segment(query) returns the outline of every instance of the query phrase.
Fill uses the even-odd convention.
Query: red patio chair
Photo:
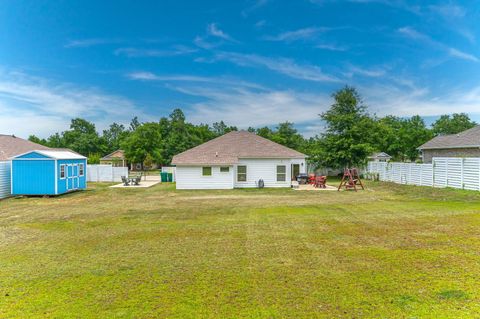
[[[326,188],[326,183],[327,177],[325,176],[316,176],[315,180],[315,184],[314,186],[318,188]]]
[[[316,185],[315,184],[316,179],[315,174],[309,174],[309,178],[308,183],[312,185]]]

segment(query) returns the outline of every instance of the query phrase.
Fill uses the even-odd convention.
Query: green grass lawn
[[[479,318],[480,312],[480,193],[396,185],[376,182],[367,184],[369,190],[361,192],[304,192],[284,190],[176,191],[172,185],[160,185],[147,189],[110,189],[107,184],[90,184],[88,190],[54,198],[25,198],[0,201],[0,318]]]

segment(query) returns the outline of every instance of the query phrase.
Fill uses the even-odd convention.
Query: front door
[[[292,175],[291,177],[292,181],[295,180],[296,180],[296,178],[300,173],[300,164],[292,164],[291,171],[292,171]]]
[[[74,189],[73,180],[73,166],[71,165],[66,165],[67,170],[66,171],[66,183],[67,191],[72,190]]]
[[[78,164],[74,164],[73,167],[73,189],[78,189],[79,185],[79,173]]]

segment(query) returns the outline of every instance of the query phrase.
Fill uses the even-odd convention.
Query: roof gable
[[[19,159],[51,159],[51,157],[44,154],[42,154],[36,151],[31,151],[29,152],[15,156],[14,158]]]
[[[125,159],[124,151],[122,150],[117,150],[101,158],[101,160],[124,159]]]
[[[14,159],[60,159],[58,160],[67,159],[86,159],[86,157],[70,151],[62,150],[33,150],[35,151],[30,151],[23,154],[18,155],[11,158]]]
[[[245,131],[233,131],[190,149],[174,156],[172,160],[172,164],[177,165],[183,165],[190,164],[194,165],[211,164],[233,164],[237,163],[239,158],[305,158],[306,155],[294,150],[249,132]]]
[[[423,150],[424,149],[439,149],[462,148],[476,148],[480,147],[480,126],[476,126],[472,128],[457,134],[437,136],[432,139],[421,146],[417,149]]]

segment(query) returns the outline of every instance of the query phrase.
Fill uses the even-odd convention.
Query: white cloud
[[[220,60],[225,60],[236,64],[242,66],[259,67],[263,67],[276,72],[293,78],[318,82],[339,82],[340,80],[333,76],[325,74],[318,66],[310,65],[300,65],[291,59],[283,58],[272,58],[251,54],[245,54],[230,52],[221,52],[216,54],[216,58]]]
[[[433,5],[429,6],[430,10],[448,20],[454,18],[461,18],[465,17],[466,13],[466,9],[458,5],[450,3],[441,3],[443,4]]]
[[[449,48],[448,51],[451,56],[466,60],[472,61],[475,62],[479,62],[479,59],[475,56],[471,54],[466,53],[454,48]]]
[[[37,134],[41,136],[48,136],[54,132],[66,129],[71,118],[80,117],[92,120],[102,128],[114,121],[127,122],[134,116],[147,117],[133,102],[121,96],[109,94],[94,88],[82,88],[69,84],[52,82],[42,78],[38,78],[15,72],[0,72],[0,112],[2,116],[0,120],[2,131],[26,137],[30,134]]]
[[[381,68],[369,69],[362,68],[355,66],[350,66],[349,68],[349,72],[346,74],[350,77],[354,75],[359,75],[369,77],[382,77],[386,75],[386,70]]]
[[[321,44],[314,46],[319,49],[333,51],[347,51],[348,49],[348,47],[343,46],[339,46],[332,44]]]
[[[241,12],[242,16],[245,17],[246,17],[251,13],[264,6],[270,2],[270,0],[253,0],[253,4],[248,7]]]
[[[462,88],[457,88],[434,95],[428,87],[406,86],[398,86],[378,82],[369,86],[359,85],[357,87],[363,96],[370,110],[382,116],[392,114],[398,116],[405,116],[407,117],[415,115],[426,116],[437,116],[454,112],[463,112],[471,114],[480,114],[478,107],[478,102],[480,99],[480,86],[468,89]]]
[[[210,84],[211,85],[217,85],[220,87],[227,85],[233,85],[239,87],[243,87],[255,89],[264,89],[264,87],[255,83],[244,81],[240,79],[235,78],[219,77],[206,77],[191,75],[158,75],[151,72],[145,71],[139,71],[126,74],[127,77],[132,80],[147,81],[170,82],[178,82],[197,83],[201,82]]]
[[[124,55],[128,57],[165,57],[174,56],[185,55],[197,52],[198,50],[194,48],[187,47],[185,46],[180,45],[172,47],[170,50],[143,49],[141,48],[134,48],[130,47],[126,48],[119,48],[114,51],[114,55]]]
[[[222,30],[217,27],[219,26],[215,23],[209,23],[207,27],[207,34],[216,37],[229,41],[235,42],[237,40],[235,40],[228,34]]]
[[[430,37],[420,32],[419,32],[413,28],[408,26],[397,29],[399,30],[398,31],[398,32],[410,38],[418,40],[432,41]]]
[[[71,40],[67,42],[64,46],[66,48],[82,48],[106,44],[113,44],[122,42],[122,40],[118,39],[95,38],[90,38],[88,39],[83,39]]]
[[[462,51],[456,48],[453,48],[433,39],[429,36],[418,31],[411,27],[407,26],[408,27],[403,27],[398,29],[399,33],[412,39],[423,42],[428,45],[436,47],[441,50],[442,50],[452,57],[474,62],[480,62],[480,60],[475,56],[471,54]]]
[[[274,36],[268,36],[264,37],[265,40],[274,41],[282,41],[289,42],[306,39],[309,39],[319,34],[319,33],[328,31],[331,28],[319,27],[307,27],[309,28],[304,28],[292,31],[284,32]]]
[[[187,113],[188,118],[195,123],[211,123],[221,119],[230,124],[245,128],[251,126],[256,127],[268,125],[274,125],[282,122],[289,121],[298,124],[304,123],[312,120],[318,118],[318,114],[328,109],[330,102],[330,97],[326,94],[304,94],[289,90],[253,90],[242,87],[218,88],[210,88],[195,86],[187,87],[183,86],[181,87],[172,87],[180,92],[204,98],[205,101],[192,104],[190,109]]]

